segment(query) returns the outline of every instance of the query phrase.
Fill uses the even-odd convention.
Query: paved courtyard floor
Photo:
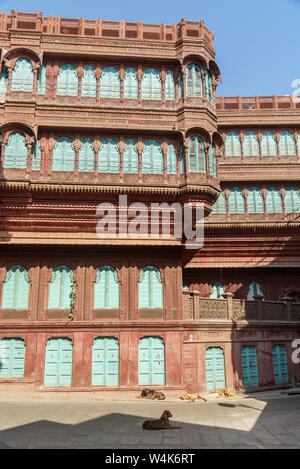
[[[194,403],[179,400],[178,393],[166,393],[166,401],[144,401],[136,398],[137,392],[125,392],[61,393],[7,390],[3,385],[0,389],[0,448],[112,448],[116,449],[149,448],[300,448],[300,395],[291,396],[275,391],[228,399],[221,399],[213,395],[208,395],[208,402],[198,401]],[[155,431],[147,431],[142,428],[142,422],[146,419],[157,419],[166,408],[173,414],[172,422],[180,424],[182,429]]]

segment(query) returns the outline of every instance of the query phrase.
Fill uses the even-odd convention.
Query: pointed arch
[[[100,79],[100,97],[107,98],[120,98],[120,80],[119,76],[118,71],[115,67],[104,67]]]
[[[78,77],[75,65],[69,64],[64,64],[60,69],[57,79],[57,95],[61,95],[76,96],[78,95]]]
[[[94,286],[94,309],[118,309],[120,304],[120,290],[117,271],[114,267],[110,266],[102,266],[97,270],[96,279]]]
[[[11,87],[12,91],[20,91],[29,92],[33,91],[33,72],[32,65],[30,60],[23,58],[19,58],[16,62],[15,66],[12,72],[12,78]]]
[[[158,70],[154,69],[146,69],[144,72],[141,85],[141,96],[143,100],[162,100],[162,88],[160,76]]]
[[[142,154],[142,173],[147,174],[163,174],[163,155],[160,142],[153,140],[149,140],[145,142],[144,147]]]
[[[98,156],[98,172],[118,173],[120,169],[120,157],[118,145],[117,141],[113,139],[105,139],[101,141],[101,145]]]
[[[202,83],[201,70],[199,66],[195,64],[189,64],[186,69],[186,93],[187,97],[202,97]]]
[[[27,168],[28,153],[28,149],[26,143],[26,139],[24,133],[14,132],[9,135],[7,143],[5,147],[4,162],[4,168]]]
[[[67,309],[71,307],[73,284],[74,286],[74,276],[73,271],[70,267],[66,266],[58,266],[53,269],[51,280],[49,287],[48,305],[48,309]]]
[[[84,73],[82,77],[82,86],[81,95],[85,97],[96,97],[96,87],[97,81],[95,73],[95,70],[93,66],[85,66],[84,69]]]
[[[29,303],[29,295],[30,287],[28,271],[26,268],[20,265],[15,265],[10,267],[7,271],[4,283],[3,282],[2,303],[2,309],[19,309],[24,310],[28,309]]]
[[[147,266],[141,270],[139,282],[138,287],[138,308],[163,308],[163,284],[161,279],[161,275],[159,269],[153,266]]]
[[[125,149],[123,155],[123,165],[124,173],[132,173],[137,174],[138,172],[138,152],[136,146],[136,141],[131,139],[128,139],[125,143]]]
[[[73,139],[69,137],[60,137],[56,139],[56,143],[54,149],[53,148],[52,169],[54,171],[74,171],[75,167],[75,149],[73,145]]]
[[[79,150],[78,159],[78,171],[81,172],[93,172],[94,170],[95,158],[95,154],[93,146],[93,140],[90,138],[84,138],[83,140],[82,138],[81,146]]]
[[[136,74],[136,69],[134,68],[127,68],[125,72],[124,83],[124,99],[138,99],[138,80]]]

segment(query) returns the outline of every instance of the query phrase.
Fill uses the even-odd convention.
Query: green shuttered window
[[[46,66],[44,65],[43,64],[40,68],[38,78],[38,84],[37,93],[40,95],[45,95],[46,91],[47,81],[46,70]]]
[[[212,81],[212,77],[210,73],[211,72],[206,71],[205,80],[205,95],[207,100],[211,103],[213,103],[213,94]]]
[[[4,338],[0,340],[0,378],[21,378],[24,376],[25,354],[25,344],[23,339],[17,338]]]
[[[216,177],[216,152],[215,145],[213,144],[211,145],[210,145],[208,154],[209,168],[209,174],[213,176],[214,177]]]
[[[224,357],[224,353],[222,347],[209,347],[206,351],[205,359],[206,371],[206,381],[207,391],[216,391],[220,388],[225,387],[225,376]]]
[[[60,137],[56,139],[56,143],[54,149],[53,148],[52,169],[54,171],[74,171],[75,167],[75,149],[73,145],[73,141],[72,138],[66,137]]]
[[[269,131],[267,131],[262,133],[262,137],[261,146],[262,156],[277,156],[277,145],[274,133]]]
[[[160,142],[153,140],[149,140],[145,142],[144,147],[142,154],[142,173],[147,174],[163,174],[163,155]]]
[[[210,298],[215,299],[220,299],[224,298],[222,296],[226,291],[226,286],[222,283],[217,282],[212,285],[210,294]]]
[[[201,70],[199,66],[195,64],[190,64],[187,66],[186,73],[186,93],[188,97],[202,97],[202,83]]]
[[[16,132],[9,135],[8,142],[5,147],[4,164],[4,168],[26,168],[27,166],[28,151],[26,143],[25,135]]]
[[[132,68],[127,68],[125,73],[124,84],[124,99],[138,99],[138,80],[136,74],[136,69]]]
[[[7,91],[8,85],[8,68],[3,65],[0,77],[0,93],[4,93],[4,95]]]
[[[140,339],[138,349],[138,385],[165,385],[165,348],[163,339],[160,337],[144,337]]]
[[[41,166],[41,149],[40,140],[37,140],[34,144],[33,148],[32,157],[32,170],[39,170]]]
[[[144,71],[141,86],[141,96],[143,100],[162,100],[162,88],[160,76],[158,70],[154,69],[148,69]]]
[[[107,98],[120,98],[120,80],[117,68],[111,67],[104,67],[100,79],[100,97]]]
[[[288,131],[281,131],[280,134],[279,147],[280,155],[293,156],[297,155],[296,154],[296,147],[294,138],[292,133]]]
[[[279,189],[277,188],[269,188],[267,189],[266,202],[266,211],[269,213],[280,213],[283,211],[283,207],[282,200]]]
[[[255,188],[250,188],[249,187],[247,200],[248,204],[248,212],[251,213],[264,213],[264,203],[262,194],[259,188]]]
[[[76,96],[78,95],[78,77],[75,65],[66,64],[61,67],[57,80],[57,95],[61,95]]]
[[[151,266],[149,266],[142,269],[140,276],[138,287],[138,308],[163,308],[163,285],[160,272],[158,268]]]
[[[226,156],[229,157],[240,157],[241,155],[241,144],[239,136],[236,132],[230,132],[226,135],[225,148]]]
[[[119,308],[119,283],[116,269],[110,266],[104,266],[98,269],[94,286],[94,309],[110,309]]]
[[[174,100],[175,98],[175,86],[173,72],[169,70],[169,71],[166,72],[165,87],[165,99],[168,100]]]
[[[111,173],[118,173],[120,169],[120,157],[118,145],[117,141],[113,139],[106,139],[102,140],[98,158],[98,172]]]
[[[238,188],[233,188],[230,190],[229,199],[229,212],[233,214],[238,214],[245,213],[245,201],[242,189]]]
[[[84,73],[82,77],[82,93],[81,91],[82,96],[87,97],[96,97],[96,89],[97,81],[96,79],[94,67],[90,66],[86,66],[84,69]]]
[[[205,172],[206,170],[205,156],[204,143],[203,139],[200,137],[195,136],[190,138],[189,143],[188,151],[189,169],[190,172]]]
[[[259,144],[258,139],[256,133],[252,131],[247,131],[249,132],[245,132],[243,144],[244,156],[259,156]]]
[[[296,188],[290,187],[286,189],[285,200],[285,204],[286,212],[289,213],[299,213],[300,211],[300,199],[299,190]]]
[[[176,174],[177,172],[177,159],[175,147],[173,144],[169,144],[171,145],[168,145],[167,154],[167,174]]]
[[[254,298],[253,297],[257,295],[262,295],[264,298],[265,300],[265,296],[263,287],[260,283],[253,281],[255,282],[251,282],[248,286],[247,293],[247,300],[250,301],[254,300]]]
[[[221,192],[218,198],[214,204],[212,208],[212,213],[219,214],[226,214],[226,200],[225,196],[223,192]]]
[[[72,383],[72,369],[73,349],[73,345],[71,340],[67,338],[52,338],[47,341],[45,359],[44,382],[44,387],[69,387]]]
[[[283,345],[274,345],[272,349],[274,380],[276,385],[284,384],[288,383],[288,369],[287,362],[286,347]]]
[[[7,272],[5,280],[3,284],[2,301],[2,309],[19,309],[24,310],[28,309],[29,303],[29,298],[30,286],[28,272],[26,268],[20,265],[16,265],[9,268]]]
[[[29,92],[33,91],[33,71],[31,62],[27,59],[23,58],[18,60],[17,61],[15,67],[12,72],[12,80],[11,87],[12,91],[16,91]]]
[[[123,167],[124,173],[133,173],[137,174],[138,172],[138,152],[136,146],[136,141],[134,140],[130,140],[130,139],[125,142],[125,149],[123,155]]]
[[[93,140],[90,138],[84,138],[81,143],[81,146],[79,150],[78,163],[78,170],[81,172],[94,172],[95,154],[93,146]]]
[[[178,79],[178,97],[179,99],[183,99],[184,91],[184,87],[182,74],[183,73],[179,72]]]
[[[51,280],[49,287],[48,309],[67,309],[71,307],[71,297],[74,284],[73,276],[73,272],[71,268],[66,266],[59,266],[53,269]]]
[[[244,389],[245,388],[257,387],[259,383],[258,379],[257,356],[256,348],[252,346],[242,347],[242,377]]]
[[[118,386],[119,380],[119,344],[117,338],[113,337],[97,337],[94,341],[92,349],[92,386]]]

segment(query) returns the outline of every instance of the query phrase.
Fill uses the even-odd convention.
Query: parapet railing
[[[258,295],[255,300],[251,301],[237,299],[233,299],[233,294],[229,293],[225,293],[222,299],[216,299],[204,298],[200,296],[200,292],[196,291],[183,291],[183,297],[184,319],[189,320],[232,320],[236,321],[240,320],[269,321],[300,321],[300,304],[292,302],[291,298],[285,297],[280,301],[263,301],[262,297]]]
[[[108,21],[104,21],[99,18],[93,20],[89,20],[82,18],[76,19],[49,16],[50,17],[44,17],[41,12],[35,13],[25,13],[12,10],[10,15],[4,12],[0,16],[0,31],[19,30],[24,30],[39,31],[46,34],[65,35],[71,35],[110,38],[137,39],[144,40],[175,41],[181,38],[195,38],[204,39],[213,47],[214,34],[207,29],[203,20],[197,22],[182,20],[178,24],[167,25],[163,23],[159,24],[147,24],[142,22]]]
[[[243,97],[239,95],[234,97],[226,96],[220,96],[216,97],[216,110],[239,110],[268,109],[293,109],[300,108],[300,99],[298,103],[293,95],[281,96],[274,95],[272,96],[261,96]]]

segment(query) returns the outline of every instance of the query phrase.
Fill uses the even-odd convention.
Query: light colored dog
[[[190,400],[191,402],[195,402],[196,399],[201,399],[205,401],[206,403],[207,399],[200,394],[198,393],[193,393],[191,394],[186,394],[179,397],[180,399],[185,400]]]

